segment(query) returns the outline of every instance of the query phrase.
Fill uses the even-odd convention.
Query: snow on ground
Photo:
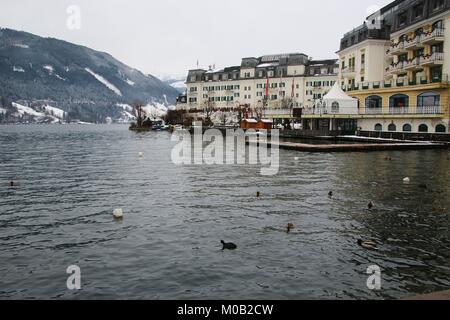
[[[13,71],[15,72],[19,72],[23,73],[26,71],[21,67],[19,67],[13,66]]]
[[[126,111],[131,112],[133,111],[133,107],[127,104],[116,103],[118,104],[115,104],[119,107],[120,107]]]
[[[135,82],[134,82],[129,79],[125,80],[125,81],[128,85],[133,86],[135,85]]]
[[[14,44],[14,46],[20,48],[27,49],[30,47],[28,45],[22,44]]]
[[[54,70],[53,66],[49,65],[44,65],[43,68],[49,71],[50,75],[51,74],[55,71]]]
[[[109,89],[115,93],[120,96],[122,96],[122,94],[120,90],[104,78],[100,75],[97,74],[88,68],[85,68],[86,71],[93,76],[100,82],[106,86]]]
[[[46,116],[42,113],[38,112],[31,108],[30,107],[21,105],[17,103],[13,102],[12,105],[18,110],[17,112],[21,115],[27,114],[30,115],[38,117],[43,117]]]
[[[51,116],[53,116],[57,118],[62,119],[64,118],[65,112],[62,110],[58,108],[47,105],[43,107],[45,111],[45,113]]]
[[[187,87],[185,83],[185,81],[177,81],[179,82],[175,82],[171,84],[172,87],[176,89],[186,89]]]

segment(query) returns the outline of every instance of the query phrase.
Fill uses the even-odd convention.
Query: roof
[[[344,100],[349,101],[353,101],[358,100],[349,96],[343,91],[338,82],[336,82],[332,88],[323,98],[323,100],[337,100],[342,101]]]
[[[249,123],[257,123],[257,120],[253,119],[245,119],[243,120]]]

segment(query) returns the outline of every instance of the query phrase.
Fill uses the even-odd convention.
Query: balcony
[[[410,80],[404,77],[400,77],[395,82],[393,79],[389,80],[370,82],[363,82],[358,84],[352,85],[346,85],[342,86],[343,91],[373,90],[386,89],[399,87],[419,85],[435,84],[439,84],[447,86],[449,82],[448,75],[444,74],[436,77],[432,77],[418,76],[416,79]]]
[[[416,70],[421,69],[420,63],[420,59],[421,58],[417,57],[410,60],[404,61],[404,66],[403,66],[405,70]]]
[[[442,106],[410,106],[408,107],[402,107],[368,108],[363,108],[358,111],[360,115],[443,115],[443,110]]]
[[[404,48],[408,50],[416,50],[425,46],[423,45],[425,44],[421,43],[421,37],[419,36],[414,36],[416,37],[412,39],[408,39],[404,44]]]
[[[341,70],[341,74],[345,77],[351,77],[356,75],[355,72],[355,67],[346,67],[342,69]]]
[[[395,55],[403,54],[407,52],[407,51],[405,48],[405,43],[403,40],[402,42],[394,43],[391,44],[390,50],[390,54]]]
[[[399,63],[394,63],[388,66],[387,71],[389,74],[398,74],[403,73],[405,72],[403,68],[404,67],[404,63],[401,61],[397,62]]]
[[[435,52],[433,54],[420,57],[420,65],[425,66],[433,66],[442,65],[444,62],[444,53]]]
[[[444,42],[445,38],[445,30],[441,28],[438,28],[429,33],[425,33],[421,35],[421,43],[429,45],[432,45],[440,42]]]

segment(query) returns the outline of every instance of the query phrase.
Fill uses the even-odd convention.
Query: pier
[[[276,143],[268,142],[268,147],[275,145],[280,149],[291,150],[303,152],[359,152],[382,151],[412,150],[435,149],[448,149],[450,146],[442,143],[423,143],[419,142],[403,143],[372,143],[350,144],[323,144],[317,145],[300,143],[290,142],[278,142]],[[247,142],[250,143],[257,143],[255,142]]]

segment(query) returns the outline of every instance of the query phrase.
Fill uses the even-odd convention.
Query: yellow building
[[[340,71],[339,80],[344,90],[351,96],[359,100],[358,128],[363,131],[407,132],[441,134],[450,132],[449,95],[450,49],[450,3],[444,0],[396,0],[368,18],[365,24],[346,34],[341,41],[341,47],[338,53],[340,58]]]

